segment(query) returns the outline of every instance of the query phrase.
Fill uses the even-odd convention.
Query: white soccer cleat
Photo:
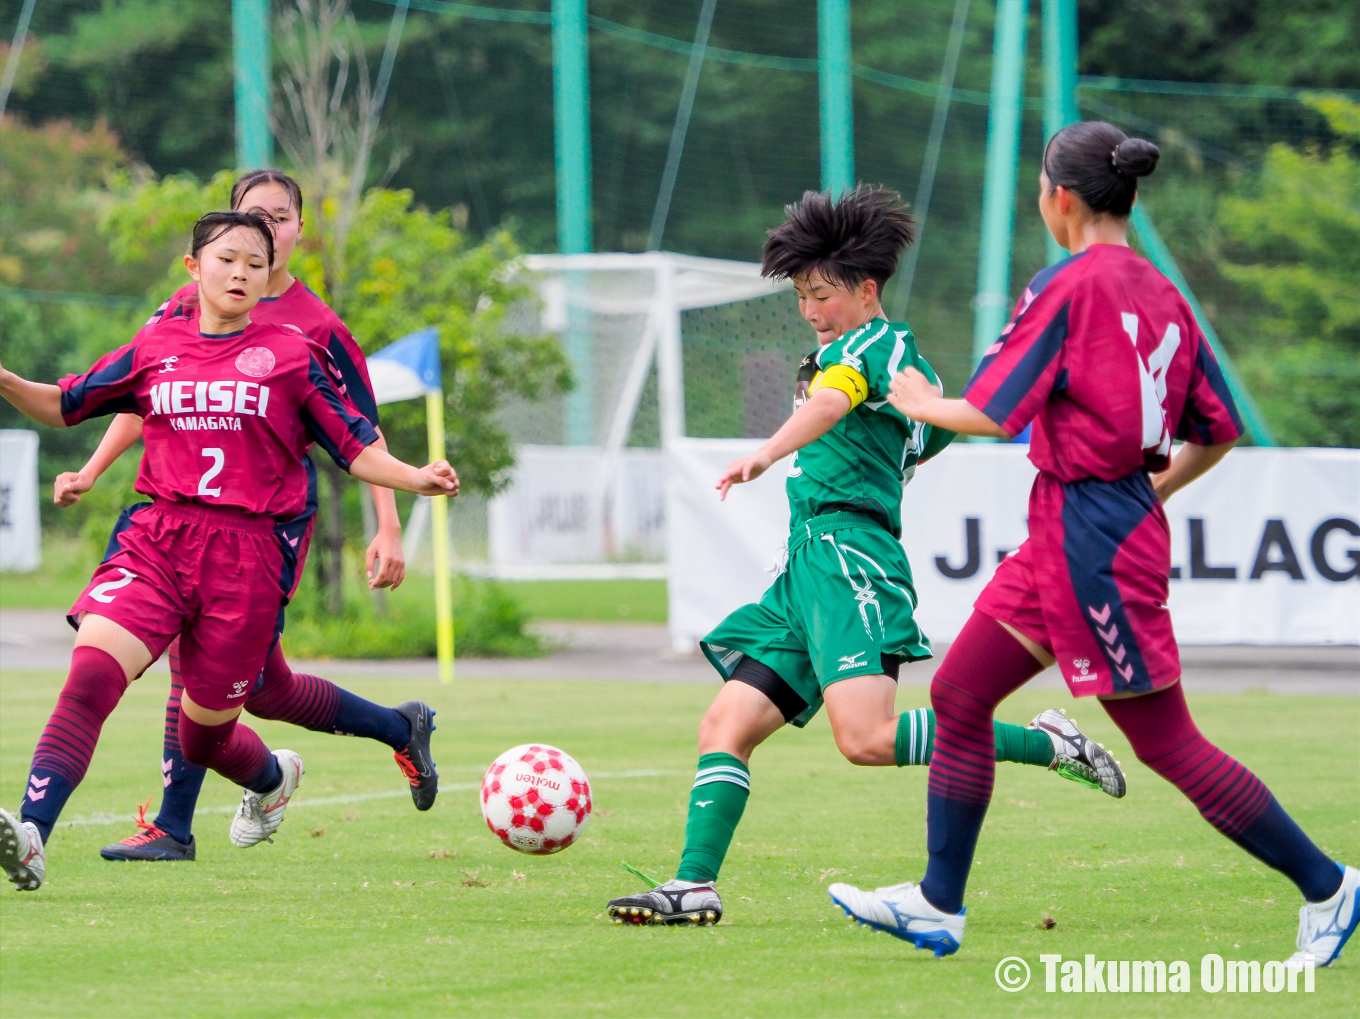
[[[1062,776],[1092,789],[1098,789],[1116,798],[1124,797],[1126,790],[1126,781],[1120,765],[1102,745],[1086,737],[1077,727],[1074,720],[1070,718],[1061,709],[1047,709],[1030,723],[1030,728],[1042,731],[1049,736],[1054,748],[1054,759],[1049,768]]]
[[[953,916],[938,910],[926,900],[918,885],[910,882],[866,891],[844,883],[833,884],[827,889],[833,900],[849,916],[861,924],[913,943],[919,949],[930,949],[937,957],[952,954],[960,948],[964,933],[966,908]]]
[[[1306,903],[1300,910],[1300,920],[1297,942],[1298,951],[1286,962],[1286,966],[1302,968],[1310,955],[1314,966],[1323,967],[1332,965],[1340,955],[1343,947],[1360,923],[1360,870],[1345,865],[1341,886],[1333,896],[1321,903]]]
[[[294,793],[305,770],[301,756],[290,750],[282,749],[273,752],[281,768],[283,779],[278,787],[264,795],[245,789],[242,802],[233,819],[230,830],[230,841],[236,847],[247,848],[266,840],[272,842],[271,836],[280,826],[287,805]]]
[[[22,822],[4,809],[0,809],[0,865],[19,892],[37,890],[43,883],[45,876],[45,851],[41,835],[33,822]]]

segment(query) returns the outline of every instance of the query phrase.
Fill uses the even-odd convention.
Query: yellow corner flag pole
[[[436,633],[440,682],[451,683],[454,678],[454,628],[448,530],[448,497],[436,496],[431,501],[432,535],[435,581]],[[433,391],[426,395],[429,452],[431,461],[446,458],[443,397],[442,391]]]

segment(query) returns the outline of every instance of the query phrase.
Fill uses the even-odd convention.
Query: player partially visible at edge
[[[329,352],[294,327],[253,323],[249,315],[263,294],[274,256],[272,230],[254,213],[212,212],[197,221],[186,265],[199,286],[200,317],[194,321],[180,319],[99,358],[87,373],[50,385],[27,381],[0,366],[0,396],[38,422],[61,428],[98,415],[131,412],[144,416],[146,448],[136,486],[155,501],[133,517],[114,556],[100,565],[69,612],[79,624],[69,675],[33,755],[21,819],[0,808],[0,868],[21,891],[40,888],[46,873],[45,844],[64,806],[86,773],[104,723],[126,689],[181,635],[185,682],[179,734],[186,760],[212,769],[245,789],[229,832],[234,845],[245,847],[267,840],[278,827],[304,770],[301,756],[283,748],[274,752],[238,717],[277,637],[297,561],[288,528],[304,507],[309,492],[304,457],[312,442],[320,443],[340,468],[369,483],[429,496],[457,494],[457,475],[445,460],[417,469],[374,447],[378,435],[349,400]]]
[[[787,221],[771,233],[764,250],[763,274],[794,281],[801,313],[817,333],[818,347],[799,368],[793,415],[754,456],[730,463],[716,486],[724,499],[733,485],[750,481],[792,453],[787,486],[791,515],[786,565],[760,601],[732,612],[700,645],[726,682],[699,727],[699,767],[691,793],[684,850],[676,877],[647,893],[612,900],[607,910],[617,923],[715,923],[723,909],[714,884],[749,795],[749,760],[754,749],[786,723],[804,727],[825,700],[837,747],[855,765],[929,765],[935,720],[928,709],[894,713],[898,664],[931,658],[930,644],[913,619],[917,598],[900,538],[902,490],[917,466],[948,445],[954,433],[912,421],[886,403],[889,382],[900,366],[913,365],[934,379],[906,324],[886,321],[879,296],[914,234],[914,221],[895,192],[863,185],[837,200],[811,191],[786,209]],[[1045,766],[1118,797],[1125,789],[1118,763],[1059,712],[1049,711],[1028,728],[998,722],[994,727],[995,756],[1002,760]]]
[[[391,748],[418,810],[430,810],[437,796],[438,777],[430,746],[435,711],[423,701],[409,701],[392,708],[367,701],[323,678],[293,671],[277,642],[246,702],[246,710],[256,717],[293,723],[316,731],[370,738]],[[264,169],[247,172],[232,185],[231,208],[260,211],[267,215],[275,238],[275,259],[265,291],[252,313],[252,322],[293,325],[327,349],[340,371],[350,399],[378,433],[377,448],[386,449],[364,354],[340,318],[287,267],[304,227],[302,190],[293,178],[277,170]],[[191,826],[206,770],[185,761],[178,735],[184,679],[180,669],[179,639],[166,651],[173,681],[166,709],[161,770],[163,786],[160,810],[152,822],[140,806],[136,833],[101,848],[101,856],[112,861],[186,861],[197,855]],[[142,436],[142,419],[132,413],[115,416],[98,448],[81,471],[60,474],[54,481],[54,501],[59,505],[74,505],[112,463]],[[395,499],[391,490],[372,486],[378,530],[365,555],[371,588],[397,588],[404,578],[405,564]],[[317,510],[316,471],[306,457],[309,485],[306,509],[288,525],[290,537],[297,538],[295,584],[302,574]],[[190,282],[164,302],[139,334],[139,338],[167,322],[196,319],[200,311],[196,286]],[[144,503],[125,510],[111,535],[107,556],[118,552],[120,534]]]
[[[1143,763],[1183,791],[1210,824],[1256,858],[1294,881],[1304,898],[1292,967],[1331,965],[1360,921],[1360,871],[1334,862],[1311,841],[1255,775],[1204,737],[1188,712],[1168,602],[1171,536],[1161,502],[1217,464],[1242,434],[1242,425],[1222,373],[1192,311],[1175,286],[1128,246],[1127,228],[1139,178],[1154,172],[1158,148],[1100,121],[1067,126],[1048,142],[1039,182],[1039,209],[1050,233],[1072,256],[1036,274],[999,340],[990,348],[960,399],[944,399],[930,378],[908,368],[892,382],[890,402],[914,419],[974,435],[1013,436],[1033,421],[1030,457],[1038,470],[1029,501],[1029,539],[999,567],[934,677],[930,694],[940,727],[927,795],[928,861],[924,881],[865,891],[840,883],[829,888],[832,898],[854,917],[940,955],[957,952],[965,929],[963,893],[994,783],[988,725],[996,704],[1056,660],[1074,696],[1096,695]],[[1186,442],[1170,457],[1173,434]]]

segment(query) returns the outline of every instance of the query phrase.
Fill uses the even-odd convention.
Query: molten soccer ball
[[[572,844],[587,825],[592,808],[590,785],[584,772],[573,758],[555,747],[531,744],[514,747],[498,757],[485,773],[481,789],[481,810],[488,827],[506,846],[523,853],[545,855],[557,852]]]

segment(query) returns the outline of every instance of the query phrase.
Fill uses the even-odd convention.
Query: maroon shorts
[[[1029,502],[1029,539],[1002,563],[975,604],[976,609],[1010,625],[1053,654],[1072,693],[1077,696],[1146,692],[1170,685],[1180,678],[1179,656],[1167,603],[1170,562],[1169,524],[1145,473],[1140,471],[1112,483],[1093,478],[1067,484],[1042,471],[1036,479]]]
[[[196,704],[214,711],[243,705],[282,627],[284,606],[295,584],[296,544],[291,544],[285,523],[224,508],[158,501],[137,509],[117,536],[118,548],[103,562],[69,612],[74,619],[88,612],[113,620],[139,638],[157,659],[178,635],[185,690]]]

